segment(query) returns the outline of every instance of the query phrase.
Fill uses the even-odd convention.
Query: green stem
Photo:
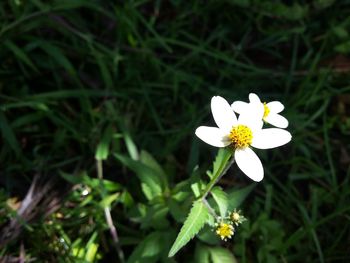
[[[202,194],[201,199],[204,200],[207,196],[211,190],[215,185],[228,170],[234,162],[235,161],[233,157],[232,158],[228,164],[229,158],[233,155],[229,155],[227,158],[220,167],[217,172],[209,183],[206,188]]]
[[[113,223],[113,220],[111,214],[110,208],[106,205],[104,208],[105,217],[112,237],[114,242],[115,248],[117,252],[120,262],[123,263],[125,262],[125,259],[124,254],[121,248],[119,239],[116,227]],[[97,167],[97,172],[99,180],[100,180],[101,192],[102,197],[104,197],[105,193],[102,180],[103,180],[103,171],[102,160],[97,159],[96,161]]]
[[[215,212],[215,211],[210,205],[207,200],[203,198],[202,201],[203,203],[207,208],[210,214],[216,219],[218,218],[218,217]]]

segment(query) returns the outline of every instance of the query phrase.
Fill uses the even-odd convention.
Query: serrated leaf
[[[199,200],[194,202],[189,214],[182,227],[174,243],[169,252],[168,256],[171,257],[173,256],[185,245],[196,235],[205,224],[208,218],[208,211],[207,209],[201,200]]]
[[[226,249],[219,247],[213,247],[215,248],[210,248],[210,252],[212,261],[214,263],[237,263],[237,260],[231,252]]]
[[[247,197],[254,188],[255,188],[256,184],[252,184],[252,185],[246,187],[238,190],[234,190],[229,192],[228,195],[228,201],[229,199],[228,208],[230,210],[232,210],[239,207]]]
[[[211,191],[211,193],[213,197],[219,208],[220,213],[221,217],[224,217],[226,214],[228,206],[228,195],[219,187],[214,187]]]

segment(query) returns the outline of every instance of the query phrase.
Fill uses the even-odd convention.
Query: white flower
[[[250,103],[248,103],[240,101],[235,101],[231,106],[234,111],[240,114],[248,110],[248,107],[260,105],[262,104],[264,108],[264,111],[262,117],[265,122],[269,123],[274,126],[281,128],[285,128],[288,127],[288,120],[279,114],[284,109],[284,105],[280,102],[278,101],[274,101],[267,103],[266,102],[262,103],[257,95],[253,93],[249,93],[249,99]]]
[[[196,129],[195,134],[203,141],[213,146],[220,147],[232,146],[234,150],[234,157],[238,166],[248,177],[257,182],[262,180],[264,175],[263,167],[259,158],[249,146],[260,149],[265,149],[274,148],[288,143],[291,139],[291,134],[285,130],[276,128],[262,129],[263,123],[261,117],[263,113],[263,104],[256,107],[250,107],[248,111],[242,112],[237,120],[236,116],[228,102],[223,98],[219,96],[214,96],[211,100],[211,108],[213,117],[218,127],[213,127],[201,126]]]

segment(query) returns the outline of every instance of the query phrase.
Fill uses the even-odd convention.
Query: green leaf
[[[349,35],[348,31],[343,27],[341,26],[336,26],[332,28],[333,33],[338,37],[341,39],[347,39]]]
[[[175,241],[169,252],[168,256],[171,257],[173,256],[185,245],[196,235],[205,224],[208,218],[208,213],[207,209],[201,200],[199,200],[194,202],[190,212]]]
[[[161,232],[153,232],[145,238],[139,244],[134,250],[128,260],[127,263],[138,263],[147,262],[151,263],[157,261],[157,259],[160,255],[161,249],[162,251],[163,242],[161,242]]]
[[[156,204],[151,207],[149,207],[146,211],[146,215],[142,218],[142,222],[141,227],[143,229],[151,228],[160,229],[169,229],[169,222],[167,218],[169,212],[169,208],[165,204],[161,203],[163,204]]]
[[[5,142],[7,142],[12,149],[16,154],[18,157],[21,153],[21,149],[19,144],[14,133],[12,128],[10,126],[7,121],[7,119],[4,114],[0,111],[0,129],[1,131]]]
[[[219,187],[214,187],[211,191],[211,193],[213,197],[219,208],[220,213],[221,217],[224,217],[226,214],[228,206],[228,195]]]
[[[133,160],[138,160],[139,158],[139,154],[137,148],[130,135],[128,132],[124,132],[123,135],[124,139],[128,152],[130,156]]]
[[[314,6],[318,9],[324,9],[329,7],[333,5],[336,1],[337,0],[315,0],[313,4],[314,4]]]
[[[73,184],[84,184],[92,188],[96,188],[101,184],[101,180],[97,178],[92,178],[87,175],[86,171],[84,171],[77,175],[65,173],[61,171],[59,171],[60,176],[66,180],[67,181]],[[107,190],[108,192],[117,191],[122,189],[121,185],[113,181],[108,180],[103,178],[102,182],[103,188]]]
[[[186,215],[184,211],[182,206],[177,202],[174,199],[170,198],[167,202],[167,206],[169,207],[169,211],[172,216],[176,222],[180,222],[182,223],[186,217]]]
[[[125,190],[126,191],[123,191],[120,197],[120,201],[126,208],[130,208],[134,205],[134,201],[132,196],[129,192]]]
[[[67,181],[73,184],[78,184],[83,182],[83,179],[85,175],[86,177],[85,173],[83,173],[79,175],[74,175],[70,174],[60,171],[59,172],[60,176],[63,178]]]
[[[17,58],[22,61],[32,69],[36,71],[38,71],[38,70],[35,66],[31,60],[26,54],[26,52],[21,49],[11,41],[7,40],[4,44],[8,49],[10,49]]]
[[[210,218],[207,222],[207,223],[201,230],[197,235],[196,237],[203,243],[215,246],[219,245],[221,240],[218,237],[213,229],[215,227],[215,223],[216,221],[209,213],[209,218]],[[208,222],[210,220],[213,222]]]
[[[213,163],[213,171],[211,172],[208,171],[207,173],[210,178],[211,180],[215,174],[221,169],[222,169],[222,166],[226,164],[229,158],[231,157],[232,153],[229,149],[225,148],[220,148],[218,151],[217,155],[214,162]]]
[[[113,78],[112,78],[110,70],[112,67],[109,66],[107,62],[110,61],[110,58],[105,58],[99,53],[92,49],[92,52],[95,58],[100,70],[101,76],[107,89],[112,89],[114,85],[113,82]]]
[[[141,182],[141,186],[143,191],[145,195],[148,200],[152,200],[154,197],[159,196],[163,193],[162,192],[163,187],[162,182],[158,176],[157,177],[157,172],[140,162],[116,153],[113,155],[122,163],[129,168],[135,172]]]
[[[192,184],[191,183],[191,188],[195,197],[198,198],[200,196],[202,187],[202,183],[200,182],[196,182]]]
[[[348,54],[350,51],[350,41],[346,41],[342,43],[335,46],[334,49],[336,51],[340,53]]]
[[[98,160],[106,160],[109,154],[109,145],[113,136],[113,129],[111,125],[109,125],[104,132],[104,134],[100,143],[98,144],[97,149],[95,155],[95,159]]]
[[[110,206],[120,195],[120,193],[115,193],[110,195],[109,195],[104,198],[100,201],[100,205],[104,208],[106,207],[110,207]]]
[[[146,151],[142,150],[141,149],[140,158],[140,162],[141,162],[155,171],[160,180],[162,181],[163,185],[167,186],[167,176],[165,172],[158,162],[157,162],[151,154]]]
[[[189,175],[196,167],[198,163],[199,157],[199,145],[198,140],[194,138],[192,142],[188,159],[187,166],[186,170]]]
[[[194,258],[195,259],[195,263],[210,263],[210,262],[209,255],[210,257],[209,247],[207,246],[202,245],[198,242],[196,246]]]
[[[152,200],[155,196],[150,186],[149,185],[149,184],[141,182],[141,187],[144,194],[148,200]]]
[[[232,253],[226,249],[219,247],[213,247],[215,248],[210,248],[210,252],[212,261],[214,263],[236,263],[238,262]]]
[[[59,47],[53,45],[48,42],[41,41],[40,43],[40,47],[51,57],[68,72],[71,76],[75,76],[77,75],[76,71],[71,63],[67,58]]]
[[[87,248],[87,250],[85,256],[85,260],[88,262],[94,262],[96,258],[98,250],[99,244],[97,243],[94,243],[90,244]]]
[[[256,184],[252,184],[252,185],[246,187],[238,190],[234,190],[228,193],[228,198],[229,202],[228,206],[228,210],[232,210],[239,207],[247,197],[254,188],[255,188]]]
[[[98,236],[97,232],[94,232],[86,245],[86,247],[85,260],[88,262],[94,262],[98,257],[98,252],[99,244],[96,242],[97,234]]]

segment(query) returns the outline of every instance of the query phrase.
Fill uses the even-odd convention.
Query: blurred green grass
[[[349,21],[350,6],[347,2],[326,0],[270,2],[256,0],[184,1],[38,1],[9,0],[1,3],[0,56],[0,128],[2,135],[0,156],[1,164],[0,220],[3,238],[8,221],[15,216],[13,209],[24,197],[36,173],[42,177],[41,185],[61,177],[62,173],[84,175],[69,188],[62,182],[45,196],[53,201],[35,206],[36,216],[0,249],[0,257],[19,257],[21,244],[26,256],[44,262],[82,262],[106,261],[115,254],[100,204],[101,194],[97,189],[94,153],[107,127],[114,131],[110,151],[136,159],[141,148],[152,154],[166,172],[170,186],[189,180],[194,167],[199,163],[201,175],[209,167],[216,152],[196,139],[193,132],[199,124],[210,122],[209,100],[214,95],[220,95],[230,100],[245,100],[250,92],[257,92],[265,101],[280,100],[287,106],[283,114],[289,119],[293,142],[279,150],[258,153],[263,159],[266,176],[263,182],[257,185],[241,207],[249,221],[230,244],[224,245],[237,256],[238,262],[348,262],[350,201],[349,174],[349,54],[350,50]],[[151,234],[158,243],[165,237],[154,230],[151,212],[144,222],[136,216],[136,208],[144,209],[148,204],[140,190],[139,179],[118,160],[110,156],[104,163],[104,178],[113,185],[105,191],[122,196],[112,201],[112,212],[128,262],[136,262],[137,254],[132,254],[137,244]],[[236,170],[222,180],[221,186],[226,189],[251,185],[250,181]],[[195,248],[193,244],[172,259],[160,258],[158,262],[192,262]],[[181,220],[163,219],[164,229],[179,229]],[[183,217],[189,204],[182,207],[170,209],[174,217]],[[48,207],[56,207],[46,217],[42,214]],[[92,192],[86,200],[82,194],[85,188]],[[169,231],[168,243],[174,240],[174,232]],[[160,254],[153,244],[150,254]],[[159,213],[164,208],[152,208]],[[53,205],[55,199],[59,205]]]

